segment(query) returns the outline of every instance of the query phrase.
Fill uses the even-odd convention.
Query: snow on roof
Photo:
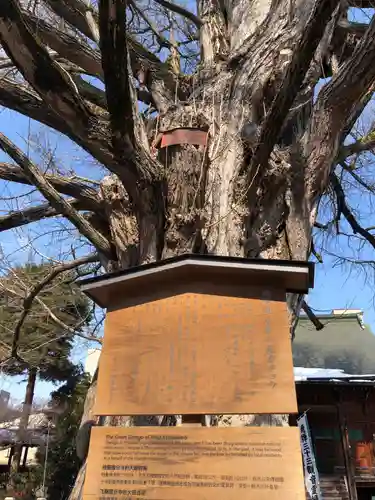
[[[46,438],[47,430],[49,423],[47,416],[41,412],[30,415],[28,427],[22,437],[22,441],[30,446],[38,446],[46,442]],[[0,448],[7,447],[15,443],[20,441],[19,433],[20,417],[6,422],[0,422]]]
[[[344,370],[338,369],[313,368],[312,368],[294,367],[294,375],[295,381],[306,381],[313,378],[325,378],[329,379],[334,378],[342,378],[345,374]]]
[[[44,413],[35,413],[29,416],[28,430],[40,430],[46,428],[48,424],[48,419]],[[20,424],[20,418],[16,418],[7,422],[0,423],[0,428],[5,429],[11,430],[15,430],[19,428]]]
[[[294,367],[294,377],[296,382],[318,381],[337,382],[345,382],[368,383],[375,383],[375,374],[367,374],[359,375],[347,374],[341,369],[314,368]]]

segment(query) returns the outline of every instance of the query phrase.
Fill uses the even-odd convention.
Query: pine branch
[[[22,327],[35,299],[40,292],[60,274],[64,272],[89,263],[96,262],[100,259],[97,254],[91,254],[91,255],[60,264],[52,269],[45,278],[31,289],[23,302],[23,311],[17,323],[14,331],[11,352],[11,357],[15,357],[17,355],[18,345]],[[63,324],[65,330],[71,331],[71,328],[67,325]],[[44,308],[48,306],[43,303]],[[49,309],[48,312],[54,314]]]
[[[98,251],[104,254],[107,258],[111,258],[112,254],[112,248],[110,242],[100,233],[93,228],[84,217],[75,210],[66,199],[64,199],[46,179],[40,170],[25,156],[21,150],[2,134],[0,134],[0,146],[22,169],[30,181],[41,193],[48,201],[52,207],[65,216],[95,247]]]

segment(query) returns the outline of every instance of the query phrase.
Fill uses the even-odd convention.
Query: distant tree
[[[36,381],[38,377],[43,380],[55,382],[67,380],[77,370],[69,358],[73,344],[75,334],[81,332],[91,319],[91,310],[89,301],[75,286],[73,272],[55,276],[55,268],[50,264],[28,263],[21,267],[10,269],[0,280],[0,346],[3,372],[9,375],[23,375],[28,379],[19,433],[20,441],[27,426],[32,406]],[[12,462],[14,472],[19,472],[22,446],[16,445]],[[18,355],[12,357],[12,348],[16,341],[18,348]]]
[[[81,465],[81,461],[77,456],[75,444],[75,440],[82,418],[87,391],[90,385],[90,377],[78,370],[75,374],[69,378],[65,384],[52,394],[51,406],[63,409],[62,413],[58,413],[46,461],[45,449],[39,451],[37,458],[41,466],[46,468],[46,481],[45,485],[48,492],[48,499],[59,500],[66,500],[73,486]]]

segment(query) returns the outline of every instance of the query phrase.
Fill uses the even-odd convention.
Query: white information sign
[[[322,500],[320,488],[318,471],[316,465],[314,453],[311,436],[306,414],[304,414],[296,421],[300,430],[301,447],[303,460],[304,470],[305,484],[307,492],[311,500]]]

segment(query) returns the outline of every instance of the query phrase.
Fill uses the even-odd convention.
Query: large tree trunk
[[[151,141],[158,133],[179,127],[192,127],[209,132],[207,147],[185,144],[159,149],[157,158],[165,167],[165,177],[161,182],[143,186],[144,205],[131,211],[128,198],[115,175],[105,179],[102,194],[107,203],[112,236],[117,246],[118,263],[105,262],[109,269],[142,263],[188,252],[259,258],[307,260],[309,253],[315,204],[308,192],[309,187],[305,177],[307,156],[302,139],[312,114],[313,85],[321,74],[321,61],[312,62],[309,78],[304,83],[303,98],[289,118],[277,138],[275,147],[266,163],[260,158],[253,162],[254,168],[248,168],[258,151],[253,148],[258,143],[264,121],[278,90],[296,40],[300,39],[314,2],[286,0],[275,2],[264,0],[249,3],[242,0],[233,3],[226,17],[216,0],[200,4],[200,16],[205,24],[201,29],[202,65],[194,84],[194,90],[184,106],[171,106],[159,115],[150,134]],[[227,426],[262,425],[288,425],[288,415],[218,415],[211,419],[211,425]],[[302,297],[288,296],[291,330],[300,307]],[[119,419],[106,419],[104,423],[114,425],[145,425],[145,419],[124,417]],[[91,387],[82,423],[91,419],[96,388],[96,381]],[[82,470],[69,500],[81,499],[84,474]],[[323,42],[327,45],[332,30],[328,29]],[[150,424],[166,422],[156,417]],[[263,22],[264,28],[261,33],[257,29]]]
[[[333,169],[342,155],[341,144],[364,108],[375,81],[375,17],[368,26],[353,25],[346,19],[348,6],[368,6],[367,0],[197,0],[197,15],[168,0],[152,0],[169,11],[165,16],[171,29],[170,11],[195,24],[196,32],[180,31],[200,46],[200,58],[191,75],[181,72],[178,48],[149,22],[148,26],[162,47],[170,47],[170,56],[165,62],[139,41],[133,31],[144,34],[142,23],[134,28],[135,10],[145,19],[136,2],[124,0],[102,0],[89,4],[81,0],[43,0],[54,14],[75,29],[59,30],[29,12],[22,12],[19,0],[0,0],[0,39],[3,49],[31,88],[5,78],[0,86],[0,102],[63,133],[88,152],[111,173],[103,180],[99,193],[78,181],[62,182],[57,175],[47,175],[0,133],[0,146],[20,167],[0,170],[0,178],[34,185],[49,203],[2,219],[7,228],[62,213],[97,250],[107,272],[188,252],[243,257],[306,260],[309,256],[312,231],[320,198],[330,184],[337,196],[337,222],[343,213],[351,228],[375,246],[373,236],[358,224],[348,206]],[[165,148],[160,147],[160,135],[177,127],[194,128],[207,134],[207,145],[175,144]],[[286,424],[286,416],[215,416],[212,425]],[[176,424],[180,419],[154,416],[134,419],[127,417],[105,419],[105,425]],[[302,297],[287,296],[292,333]],[[91,420],[96,389],[95,380],[89,393],[82,424]],[[138,104],[140,100],[153,106],[157,116],[151,119],[139,114]],[[315,87],[320,78],[333,75],[313,102]],[[84,474],[82,470],[70,500],[80,498]],[[84,79],[80,75],[92,75],[104,82],[105,91]],[[360,144],[360,150],[373,147],[372,136]],[[16,337],[11,355],[18,354]],[[47,50],[47,46],[58,53],[58,59]],[[75,196],[73,202],[62,195]]]
[[[290,148],[290,129],[278,140],[280,144],[272,154],[268,169],[262,164],[250,173],[244,168],[252,158],[253,130],[257,134],[276,87],[276,81],[283,69],[274,63],[275,56],[298,36],[304,24],[290,21],[283,9],[270,10],[271,4],[263,0],[263,14],[274,17],[263,37],[257,39],[254,46],[247,41],[254,56],[247,59],[246,68],[234,61],[239,68],[234,82],[232,71],[220,60],[221,52],[230,50],[225,38],[224,20],[215,10],[207,13],[207,29],[218,27],[220,40],[212,44],[213,36],[202,34],[206,63],[195,86],[195,93],[186,105],[169,109],[157,118],[158,132],[179,127],[194,127],[208,131],[208,146],[203,148],[188,144],[172,146],[158,151],[158,159],[165,167],[166,180],[160,185],[146,188],[147,195],[153,199],[152,210],[130,213],[127,196],[115,175],[104,180],[102,194],[107,203],[112,236],[117,246],[118,263],[105,262],[109,269],[148,262],[187,252],[207,253],[230,256],[307,260],[309,253],[313,215],[306,199],[303,172],[305,164],[301,157]],[[288,415],[217,415],[211,421],[211,425],[227,426],[262,425],[288,425]],[[254,18],[252,9],[244,15],[239,2],[231,14],[238,26],[237,34],[232,39],[231,51],[236,51],[244,39],[250,37],[255,23],[261,23],[261,11]],[[162,419],[124,418],[104,420],[106,425],[158,425]],[[310,116],[312,94],[311,90],[306,103],[294,119],[302,130]],[[96,388],[95,381],[90,390],[82,423],[94,418],[92,411]],[[300,297],[289,296],[291,326],[300,306]],[[69,500],[82,499],[83,468]],[[265,86],[266,80],[268,96],[257,95]],[[161,205],[163,198],[160,191],[165,195],[167,210]],[[279,2],[285,7],[289,2]]]

